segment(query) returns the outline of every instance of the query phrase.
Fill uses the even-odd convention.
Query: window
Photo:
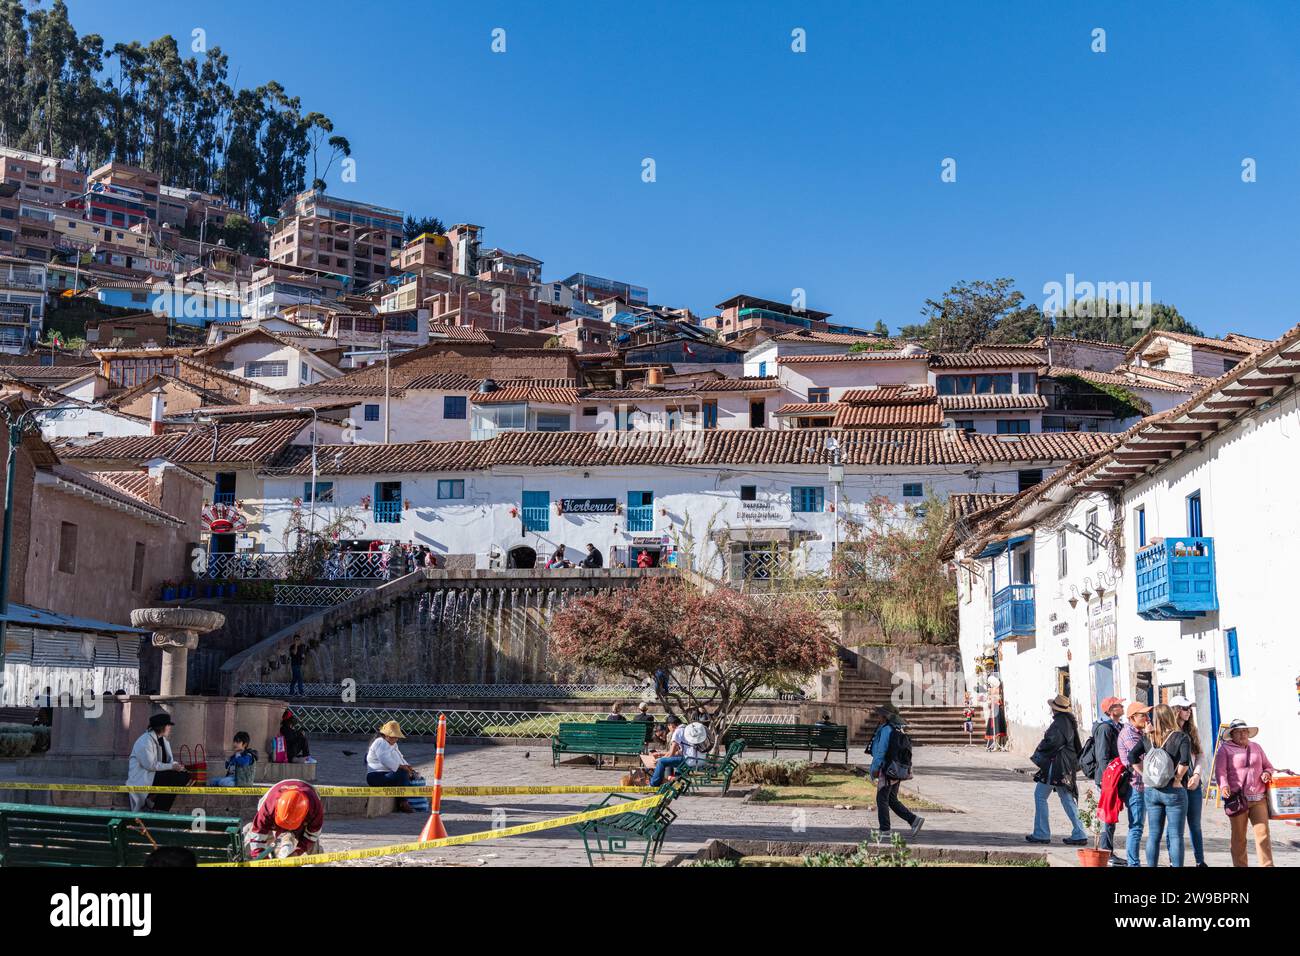
[[[704,401],[702,404],[702,426],[706,429],[716,429],[718,422],[718,406],[716,401]]]
[[[1059,530],[1056,534],[1057,557],[1058,563],[1058,578],[1065,578],[1068,573],[1068,545],[1067,532],[1064,530]]]
[[[523,510],[523,528],[524,532],[535,531],[545,532],[549,531],[549,522],[550,504],[548,491],[529,491],[525,490],[522,496]]]
[[[792,511],[797,512],[811,513],[824,511],[824,488],[817,486],[797,486],[791,488],[792,504]]]
[[[972,433],[976,432],[976,429],[974,420],[956,420],[955,425],[958,429],[967,432]]]
[[[373,520],[377,523],[400,523],[403,502],[401,482],[376,482],[374,487]]]
[[[1223,371],[1225,372],[1229,371],[1233,369],[1237,363],[1236,360],[1230,359],[1223,359]]]
[[[136,542],[134,546],[134,554],[133,558],[131,590],[138,592],[142,589],[143,577],[146,554],[146,544],[142,542]]]
[[[923,496],[923,488],[921,483],[904,483],[903,488],[903,497],[908,498],[919,498]]]
[[[1041,482],[1043,478],[1043,474],[1042,469],[1031,469],[1018,471],[1018,490],[1022,492],[1031,487]]]
[[[1007,420],[999,419],[996,423],[996,430],[998,434],[1025,434],[1030,432],[1030,423],[1028,419]]]
[[[1147,543],[1146,518],[1144,506],[1139,506],[1134,511],[1134,519],[1136,548],[1140,549],[1146,547]]]
[[[582,410],[583,417],[596,417],[598,414],[598,407],[594,406],[585,406]]]
[[[76,573],[77,555],[78,525],[67,522],[61,522],[58,561],[58,570],[65,573]]]
[[[649,532],[654,530],[653,499],[653,491],[628,491],[628,506],[626,522],[626,531],[631,532]]]
[[[758,377],[766,377],[767,373],[767,365],[766,361],[759,362],[758,371]]]
[[[306,362],[300,362],[300,382],[305,383],[310,383],[311,379],[310,370]]]
[[[364,407],[364,421],[378,422],[380,419],[380,404],[366,404]]]
[[[1100,546],[1094,538],[1100,534],[1100,530],[1098,526],[1098,509],[1092,508],[1086,512],[1086,525],[1085,530],[1089,536],[1087,547],[1087,562],[1091,563],[1099,556]]]
[[[245,366],[245,377],[253,378],[283,377],[287,375],[287,361],[262,361],[260,362],[247,362]]]
[[[537,412],[535,418],[535,430],[539,432],[566,432],[570,430],[570,415],[563,413]]]
[[[1229,670],[1230,677],[1241,677],[1241,667],[1237,632],[1237,628],[1228,628],[1225,632]]]
[[[233,504],[236,499],[236,472],[220,472],[215,474],[214,504]]]
[[[1018,374],[1018,388],[1020,394],[1037,394],[1036,372],[1022,372]]]
[[[333,482],[327,482],[317,481],[315,484],[315,502],[318,504],[324,502],[333,502],[334,498],[333,491]],[[303,501],[309,504],[312,500],[312,482],[305,482],[303,490]]]
[[[757,487],[753,485],[742,485],[740,488],[740,501],[757,501]]]
[[[761,399],[754,399],[750,401],[750,428],[761,428],[765,427],[765,400]]]
[[[829,402],[829,387],[815,387],[808,389],[807,396],[808,403],[824,403]]]
[[[443,409],[443,415],[444,419],[453,419],[462,420],[467,417],[467,398],[464,396],[450,396],[444,396]]]
[[[464,499],[464,479],[447,479],[445,480],[438,480],[437,489],[437,497],[442,500],[451,499]]]
[[[1203,529],[1201,494],[1198,490],[1187,496],[1187,532],[1189,537],[1203,537]]]

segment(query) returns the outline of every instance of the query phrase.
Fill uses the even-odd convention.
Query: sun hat
[[[1258,734],[1259,728],[1255,726],[1252,726],[1242,719],[1238,718],[1233,720],[1229,725],[1227,731],[1229,736],[1234,732],[1238,730],[1246,730],[1250,738],[1254,737]]]
[[[1049,707],[1054,711],[1062,713],[1069,713],[1071,709],[1071,703],[1069,698],[1064,695],[1059,694],[1048,701]]]
[[[379,728],[378,733],[383,736],[401,739],[405,738],[398,721],[394,720],[390,720],[384,724]]]
[[[703,745],[708,739],[708,730],[706,726],[699,722],[693,722],[685,727],[683,731],[683,737],[686,743],[695,746]]]
[[[1194,707],[1194,701],[1183,695],[1177,695],[1169,700],[1169,706],[1173,707],[1190,708]]]

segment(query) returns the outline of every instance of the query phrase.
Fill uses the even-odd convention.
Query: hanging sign
[[[201,523],[204,529],[212,534],[222,534],[242,532],[247,530],[247,522],[245,517],[233,504],[216,503],[206,505],[201,512]]]
[[[565,498],[561,500],[562,511],[567,514],[613,514],[617,512],[617,498]]]

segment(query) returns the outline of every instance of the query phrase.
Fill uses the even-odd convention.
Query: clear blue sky
[[[807,305],[857,325],[913,322],[924,299],[963,279],[1011,276],[1032,302],[1049,280],[1150,281],[1153,295],[1208,331],[1274,336],[1298,321],[1289,284],[1296,267],[1300,163],[1300,6],[1288,3],[1014,3],[522,3],[434,4],[429,2],[68,0],[76,29],[102,33],[107,43],[172,33],[187,46],[195,26],[228,54],[241,86],[277,79],[308,108],[326,112],[352,143],[359,181],[330,187],[338,194],[484,227],[486,243],[542,258],[548,280],[583,270],[646,285],[653,300],[702,312],[738,291],[787,301],[794,287],[807,289]],[[791,52],[791,29],[807,30],[807,53]],[[945,157],[957,160],[957,182],[939,181]],[[1240,180],[1245,156],[1258,162],[1258,182]],[[506,53],[491,52],[491,30],[506,29]],[[657,161],[657,183],[640,180],[644,157]],[[1090,51],[1095,27],[1105,28],[1107,53]]]

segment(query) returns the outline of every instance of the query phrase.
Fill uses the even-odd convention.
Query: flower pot
[[[193,586],[185,585],[179,589],[179,595],[181,599],[189,599],[193,597],[194,591]]]
[[[1107,850],[1096,849],[1092,848],[1082,848],[1077,850],[1080,865],[1084,867],[1107,867],[1111,856],[1111,852]]]
[[[164,588],[162,591],[162,601],[172,601],[176,599],[176,588]]]

